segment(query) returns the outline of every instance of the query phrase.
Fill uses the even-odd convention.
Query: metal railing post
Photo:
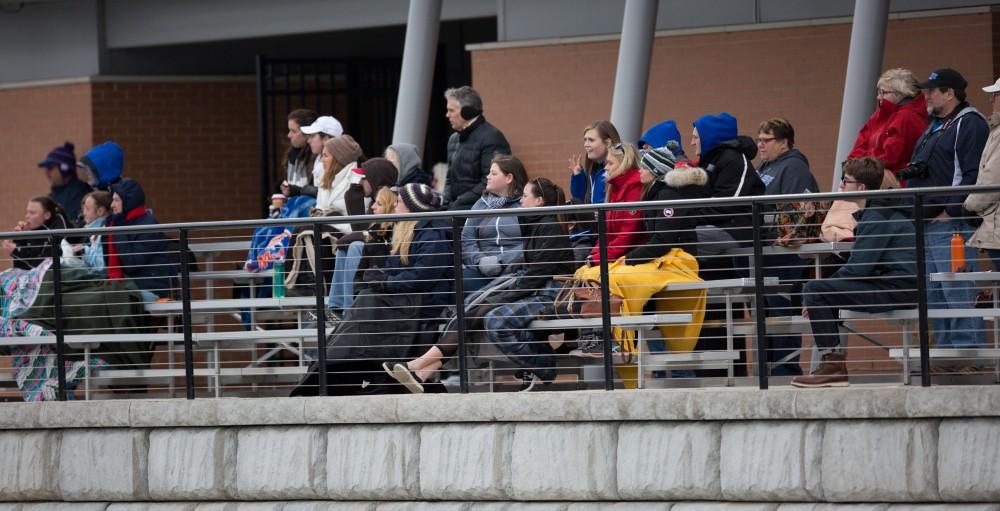
[[[927,291],[927,280],[925,242],[925,226],[923,216],[923,194],[914,193],[913,216],[915,234],[918,313],[918,333],[920,357],[921,386],[928,388],[931,384],[929,349],[929,339]],[[905,381],[910,381],[908,373]]]
[[[601,280],[601,300],[603,355],[605,390],[614,391],[614,375],[612,345],[613,340],[610,322],[611,317],[608,266],[607,234],[606,216],[605,212],[599,211],[597,217],[600,276]]]
[[[193,327],[191,309],[191,293],[188,252],[188,231],[180,228],[179,233],[180,269],[182,309],[181,315],[183,334],[185,382],[186,394],[187,399],[191,400],[195,399],[193,349]]]
[[[325,302],[324,264],[322,256],[323,236],[323,224],[317,221],[313,226],[313,237],[315,257],[314,271],[315,281],[316,311],[317,353],[319,368],[318,374],[319,386],[319,395],[328,396],[327,365],[326,353]]]
[[[763,263],[762,228],[762,218],[763,212],[760,202],[754,201],[752,205],[753,249],[753,263],[754,293],[755,297],[754,309],[756,328],[756,343],[759,389],[764,390],[768,389],[770,368],[767,357],[769,347],[766,332],[766,322]]]
[[[56,365],[58,385],[57,396],[59,401],[64,401],[68,398],[66,378],[65,359],[64,319],[62,308],[61,254],[60,239],[53,235],[49,235],[50,247],[50,256],[52,260],[51,269],[53,277],[53,304],[56,344]],[[90,360],[85,360],[85,364],[89,364]]]
[[[457,350],[459,369],[460,393],[469,393],[469,385],[467,353],[467,347],[465,338],[464,277],[462,267],[461,233],[462,227],[457,216],[452,216],[452,237],[454,274],[456,317]]]
[[[270,186],[270,164],[268,148],[270,128],[268,124],[267,107],[268,101],[265,83],[265,73],[268,69],[266,58],[258,53],[255,58],[258,133],[260,176],[260,181],[263,212],[267,213],[267,203],[271,193]]]

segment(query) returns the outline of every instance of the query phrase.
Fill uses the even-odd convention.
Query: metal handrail
[[[465,347],[462,332],[464,328],[461,265],[461,246],[458,242],[462,219],[488,216],[571,213],[653,208],[666,206],[683,207],[726,204],[751,206],[754,227],[753,246],[754,268],[762,268],[763,242],[760,231],[762,224],[762,204],[775,202],[813,201],[860,198],[909,197],[914,199],[912,203],[913,218],[922,218],[925,196],[966,194],[1000,191],[1000,185],[991,185],[804,194],[637,202],[591,205],[576,205],[515,209],[500,212],[495,210],[442,211],[421,213],[312,218],[177,223],[146,226],[51,230],[0,233],[0,238],[23,239],[46,237],[50,239],[53,259],[55,303],[55,330],[59,370],[59,399],[67,399],[65,388],[63,329],[60,296],[61,283],[57,237],[113,233],[178,231],[180,236],[181,294],[184,309],[182,314],[185,342],[185,383],[188,399],[194,399],[192,346],[191,339],[190,280],[186,270],[190,230],[258,227],[263,226],[309,226],[320,233],[328,223],[346,223],[360,218],[365,222],[450,219],[455,253],[456,276],[455,301],[458,313],[460,378],[462,392],[468,392],[468,382]],[[930,386],[926,285],[924,281],[926,272],[922,221],[915,223],[917,275],[924,278],[918,278],[918,305],[920,316],[921,381],[924,386]],[[758,350],[758,359],[763,360],[767,347],[767,335],[763,301],[763,273],[755,271],[755,284]],[[600,279],[608,283],[606,215],[597,215],[597,231],[600,254]],[[317,314],[317,347],[319,351],[320,379],[320,395],[328,392],[324,369],[326,327],[322,314]],[[611,339],[611,319],[609,286],[603,285],[601,289],[603,339]],[[317,311],[324,309],[323,260],[317,256],[314,270]],[[611,344],[604,343],[605,389],[614,389]],[[768,370],[762,369],[759,374],[761,390],[768,387]],[[314,236],[316,255],[320,253],[321,235]]]
[[[312,226],[318,221],[325,224],[355,223],[359,221],[370,223],[390,221],[471,218],[504,215],[558,214],[607,211],[627,209],[648,209],[665,206],[684,207],[707,205],[741,205],[750,206],[755,203],[766,203],[833,200],[858,198],[909,197],[916,195],[965,195],[973,193],[1000,192],[1000,185],[973,185],[969,186],[910,188],[854,192],[828,192],[807,194],[767,195],[748,197],[719,197],[695,199],[551,206],[540,208],[516,208],[499,212],[492,210],[449,210],[418,213],[277,219],[259,219],[170,223],[141,226],[127,226],[11,232],[0,232],[0,239],[29,239],[50,236],[83,236],[120,233],[143,233],[179,230],[205,230],[277,226]]]

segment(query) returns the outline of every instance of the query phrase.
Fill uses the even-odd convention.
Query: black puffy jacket
[[[449,210],[469,210],[482,195],[492,159],[496,153],[511,154],[510,146],[503,133],[486,121],[484,116],[480,115],[472,124],[463,130],[452,134],[448,142],[448,172],[444,195]]]
[[[735,139],[719,144],[701,157],[698,164],[708,173],[707,193],[709,197],[746,197],[764,195],[765,186],[758,176],[752,163],[757,154],[756,143],[750,138],[743,135]],[[753,238],[752,227],[751,206],[720,205],[701,207],[699,225],[712,225],[724,229],[737,241],[749,241]]]

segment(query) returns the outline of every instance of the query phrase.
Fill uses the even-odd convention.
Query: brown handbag
[[[591,280],[577,279],[573,277],[555,276],[556,280],[565,282],[554,300],[555,316],[560,319],[579,319],[598,318],[602,316],[601,299],[601,288],[599,283]],[[621,312],[623,297],[609,292],[611,316],[620,316]]]

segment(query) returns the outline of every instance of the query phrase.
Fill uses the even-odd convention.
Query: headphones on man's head
[[[462,106],[460,111],[460,115],[463,119],[467,121],[471,121],[477,117],[482,114],[482,110],[471,106]]]

